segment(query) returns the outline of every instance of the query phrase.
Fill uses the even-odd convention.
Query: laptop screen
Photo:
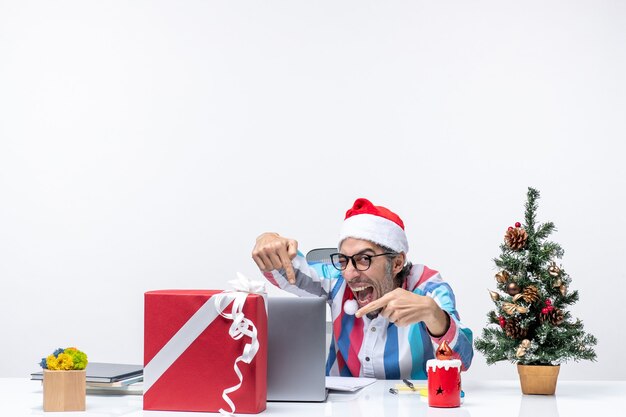
[[[268,401],[324,401],[326,397],[325,379],[326,345],[325,327],[326,309],[326,299],[315,297],[268,297]]]

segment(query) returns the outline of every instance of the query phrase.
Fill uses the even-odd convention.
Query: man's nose
[[[348,262],[347,266],[346,267],[343,272],[343,276],[345,280],[349,282],[359,277],[361,271],[357,270],[354,265],[353,262]]]

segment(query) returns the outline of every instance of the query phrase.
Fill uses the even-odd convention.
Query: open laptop
[[[268,366],[267,401],[319,402],[325,401],[327,394],[325,383],[326,340],[325,333],[326,299],[317,297],[268,297]]]

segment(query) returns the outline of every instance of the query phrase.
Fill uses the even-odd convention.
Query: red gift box
[[[190,411],[217,412],[221,409],[233,411],[224,396],[224,390],[235,388],[241,382],[234,368],[238,367],[242,376],[241,386],[227,394],[234,405],[236,413],[258,413],[266,409],[267,385],[267,311],[263,295],[212,290],[163,290],[145,292],[144,361],[144,387],[143,410]],[[252,337],[244,336],[235,341],[229,333],[233,320],[223,317],[219,310],[226,306],[222,313],[230,314],[233,307],[232,299],[236,298],[243,303],[242,314],[256,326],[258,342],[258,350],[249,364],[238,360]],[[222,299],[222,306],[216,306],[216,299]]]

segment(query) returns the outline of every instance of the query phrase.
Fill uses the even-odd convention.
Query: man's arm
[[[329,273],[325,267],[317,269],[309,265],[304,256],[297,251],[298,244],[296,240],[282,237],[276,233],[264,233],[257,238],[252,254],[253,259],[268,281],[280,288],[299,296],[305,296],[328,297],[331,288],[337,277]]]
[[[439,345],[444,339],[448,341],[454,353],[453,357],[462,361],[462,370],[467,370],[471,364],[473,356],[472,332],[460,322],[453,300],[454,296],[450,287],[442,282],[437,284],[431,296],[424,296],[401,289],[397,289],[376,300],[357,311],[356,316],[360,317],[371,311],[382,308],[381,314],[399,326],[404,326],[419,322],[424,322],[434,345]],[[446,318],[441,317],[430,303],[436,304],[437,308]],[[443,306],[445,310],[438,306]]]

